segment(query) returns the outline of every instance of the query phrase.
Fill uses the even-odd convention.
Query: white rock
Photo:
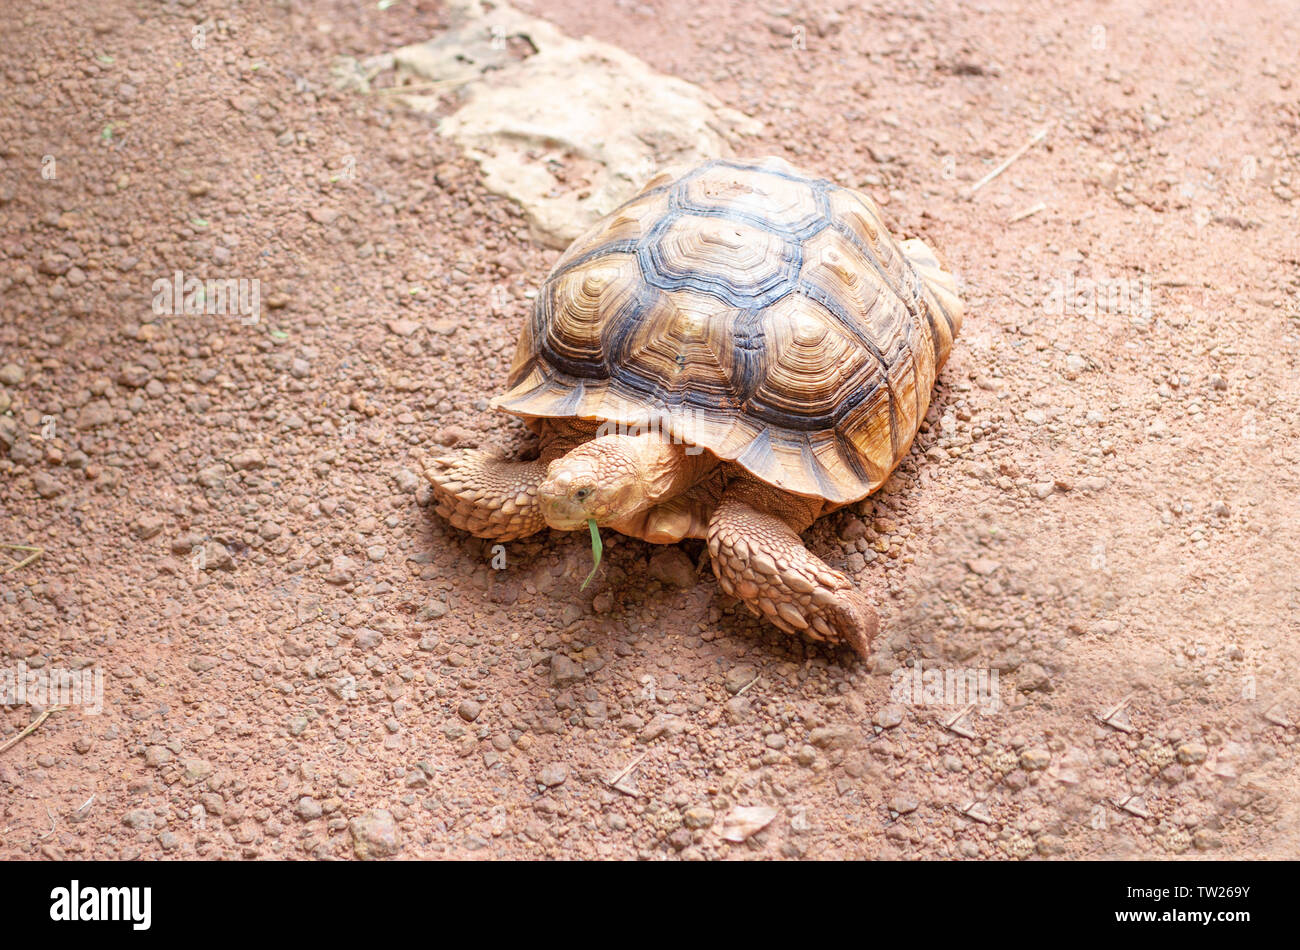
[[[766,827],[778,814],[777,809],[765,806],[747,807],[741,806],[732,809],[724,819],[721,835],[727,841],[742,842]]]
[[[398,49],[393,58],[399,70],[461,89],[465,105],[440,121],[439,131],[459,143],[481,166],[487,187],[520,203],[540,241],[561,249],[598,220],[631,197],[666,164],[688,164],[731,154],[743,135],[759,134],[763,124],[727,107],[703,88],[654,71],[644,62],[614,46],[588,38],[572,39],[548,22],[496,2],[487,12],[477,0],[456,0],[447,6],[451,28],[435,40]],[[407,95],[402,98],[415,109],[434,112],[441,102],[437,96]],[[512,48],[512,39],[537,51],[519,60]],[[563,182],[552,174],[552,162],[564,170]]]

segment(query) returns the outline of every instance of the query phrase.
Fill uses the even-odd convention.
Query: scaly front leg
[[[509,541],[535,534],[546,527],[538,499],[537,489],[545,477],[547,465],[540,460],[528,462],[510,462],[492,453],[476,450],[464,450],[454,455],[426,459],[423,464],[425,477],[433,484],[436,511],[453,525],[478,537],[500,541]]]
[[[835,644],[846,643],[865,659],[879,626],[875,609],[846,576],[810,553],[791,524],[766,508],[769,501],[774,507],[791,501],[791,496],[757,491],[743,484],[730,488],[713,515],[708,528],[708,544],[716,577],[725,592],[737,597],[787,633],[800,633]],[[790,513],[794,523],[806,522],[802,511]]]

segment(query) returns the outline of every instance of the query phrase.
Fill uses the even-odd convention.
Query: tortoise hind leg
[[[456,527],[468,531],[477,537],[501,541],[513,540],[534,534],[546,527],[536,491],[545,477],[547,466],[543,461],[510,462],[492,453],[476,450],[465,450],[454,455],[426,459],[423,463],[424,474],[433,486],[436,511]]]
[[[875,609],[844,574],[834,570],[808,551],[798,533],[784,519],[762,507],[755,507],[741,494],[729,491],[715,511],[708,527],[708,544],[716,577],[723,589],[788,633],[804,633],[814,639],[851,646],[864,659],[879,628]]]

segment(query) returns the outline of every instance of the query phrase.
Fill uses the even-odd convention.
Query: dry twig
[[[68,707],[56,706],[45,710],[31,723],[15,736],[0,745],[0,755],[7,751],[42,725],[45,720],[55,713],[63,711]]]
[[[3,570],[0,570],[0,575],[4,575],[20,569],[38,560],[43,554],[43,548],[35,546],[16,544],[0,542],[0,548],[31,552],[27,557],[20,561],[12,564]]]
[[[971,198],[982,188],[1001,174],[1032,147],[1046,137],[1049,127],[1044,127],[1033,134],[1027,142],[991,171],[972,186],[968,191],[966,197]]]

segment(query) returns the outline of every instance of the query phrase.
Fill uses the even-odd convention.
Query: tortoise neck
[[[697,447],[671,441],[658,432],[629,435],[625,434],[602,436],[591,443],[604,455],[624,458],[640,472],[645,508],[681,494],[702,479],[716,464],[716,458],[710,453]]]

